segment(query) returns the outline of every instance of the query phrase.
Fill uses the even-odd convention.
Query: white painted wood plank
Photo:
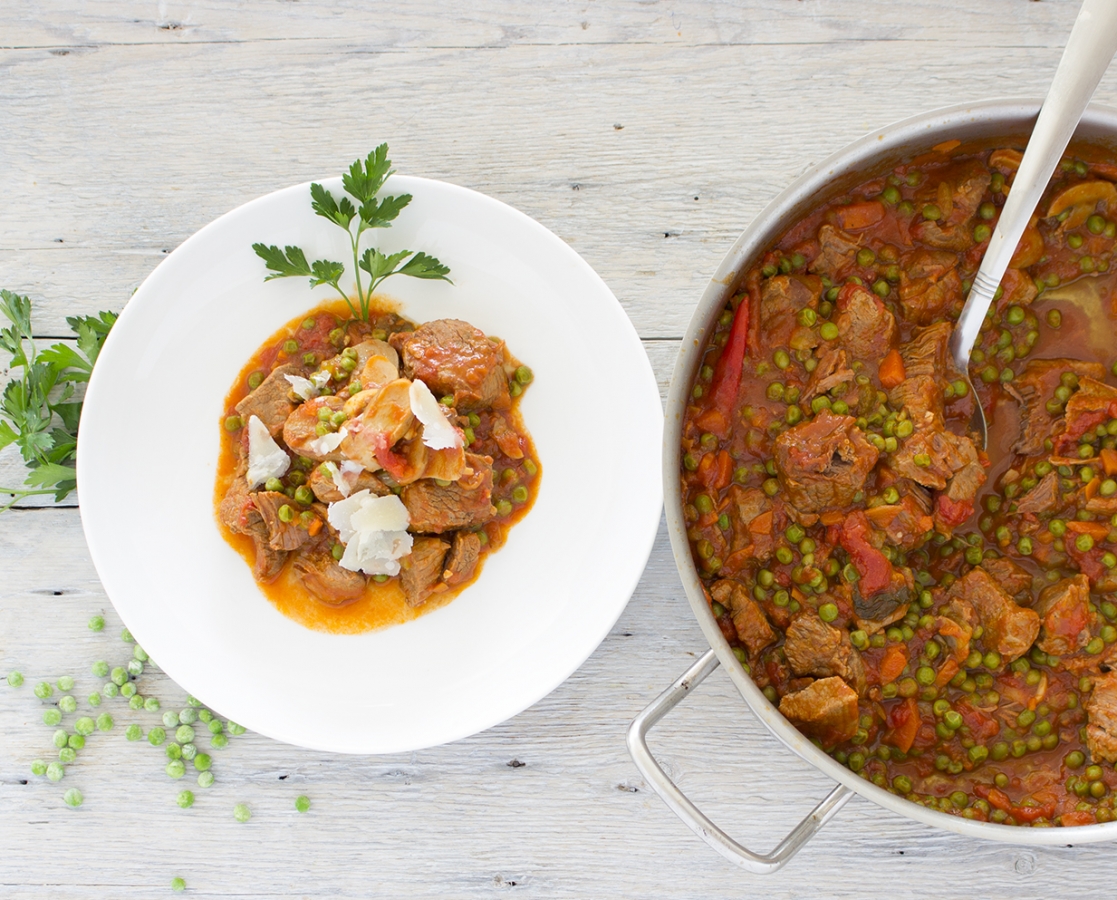
[[[430,0],[402,5],[354,0],[300,2],[282,6],[262,0],[232,4],[207,0],[165,0],[144,4],[119,0],[70,0],[45,6],[32,0],[10,0],[0,11],[0,46],[57,48],[117,44],[239,43],[243,42],[342,39],[384,50],[423,47],[502,47],[514,45],[645,43],[702,44],[812,43],[909,39],[937,42],[967,41],[987,46],[1057,46],[1077,6],[1070,0],[1032,4],[1021,0],[971,0],[953,3],[947,16],[941,4],[927,1],[898,4],[877,0],[848,4],[822,0],[793,3],[774,1],[723,3],[698,0],[675,2],[628,0],[609,4],[577,3],[545,5],[514,0],[455,7],[450,21],[444,5]]]

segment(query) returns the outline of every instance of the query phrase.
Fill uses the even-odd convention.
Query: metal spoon
[[[1084,0],[1028,143],[1018,170],[983,259],[950,340],[950,350],[955,364],[973,391],[969,373],[969,357],[991,302],[1025,228],[1087,105],[1117,49],[1117,0]],[[971,427],[983,448],[987,440],[987,423],[980,403],[976,403]]]

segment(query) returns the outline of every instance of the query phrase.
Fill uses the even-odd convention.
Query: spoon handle
[[[1084,0],[1028,143],[1017,173],[950,341],[950,350],[956,365],[963,373],[968,370],[969,356],[991,302],[1022,235],[1091,97],[1117,49],[1117,0]]]

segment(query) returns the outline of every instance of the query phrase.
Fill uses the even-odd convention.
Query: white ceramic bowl
[[[222,538],[214,517],[213,491],[223,399],[246,360],[275,329],[329,296],[329,287],[309,290],[306,278],[264,282],[265,268],[250,248],[253,242],[302,245],[310,258],[350,259],[346,235],[311,211],[308,184],[292,187],[250,202],[204,227],[167,258],[136,291],[106,343],[85,397],[78,462],[82,520],[95,566],[114,605],[133,634],[162,669],[201,701],[252,730],[298,745],[342,752],[384,753],[416,749],[464,737],[512,717],[556,688],[592,653],[621,613],[643,570],[659,522],[661,411],[654,375],[635,331],[607,286],[574,251],[534,220],[491,198],[446,183],[394,175],[385,192],[415,196],[391,229],[372,232],[383,252],[419,248],[449,264],[454,286],[396,276],[382,286],[414,321],[459,317],[504,340],[536,375],[520,406],[544,473],[534,508],[511,532],[506,546],[489,558],[479,579],[449,604],[407,624],[358,635],[335,635],[308,630],[280,614],[258,589],[245,562]],[[340,178],[322,182],[340,197]]]

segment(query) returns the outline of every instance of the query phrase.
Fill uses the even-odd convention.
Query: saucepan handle
[[[715,651],[711,649],[634,719],[627,732],[627,745],[637,767],[656,792],[690,829],[725,858],[751,872],[759,874],[769,874],[781,868],[833,817],[850,798],[853,792],[843,785],[838,785],[768,854],[757,853],[746,848],[731,838],[698,809],[669,778],[650,751],[647,742],[647,733],[658,721],[719,666]]]

